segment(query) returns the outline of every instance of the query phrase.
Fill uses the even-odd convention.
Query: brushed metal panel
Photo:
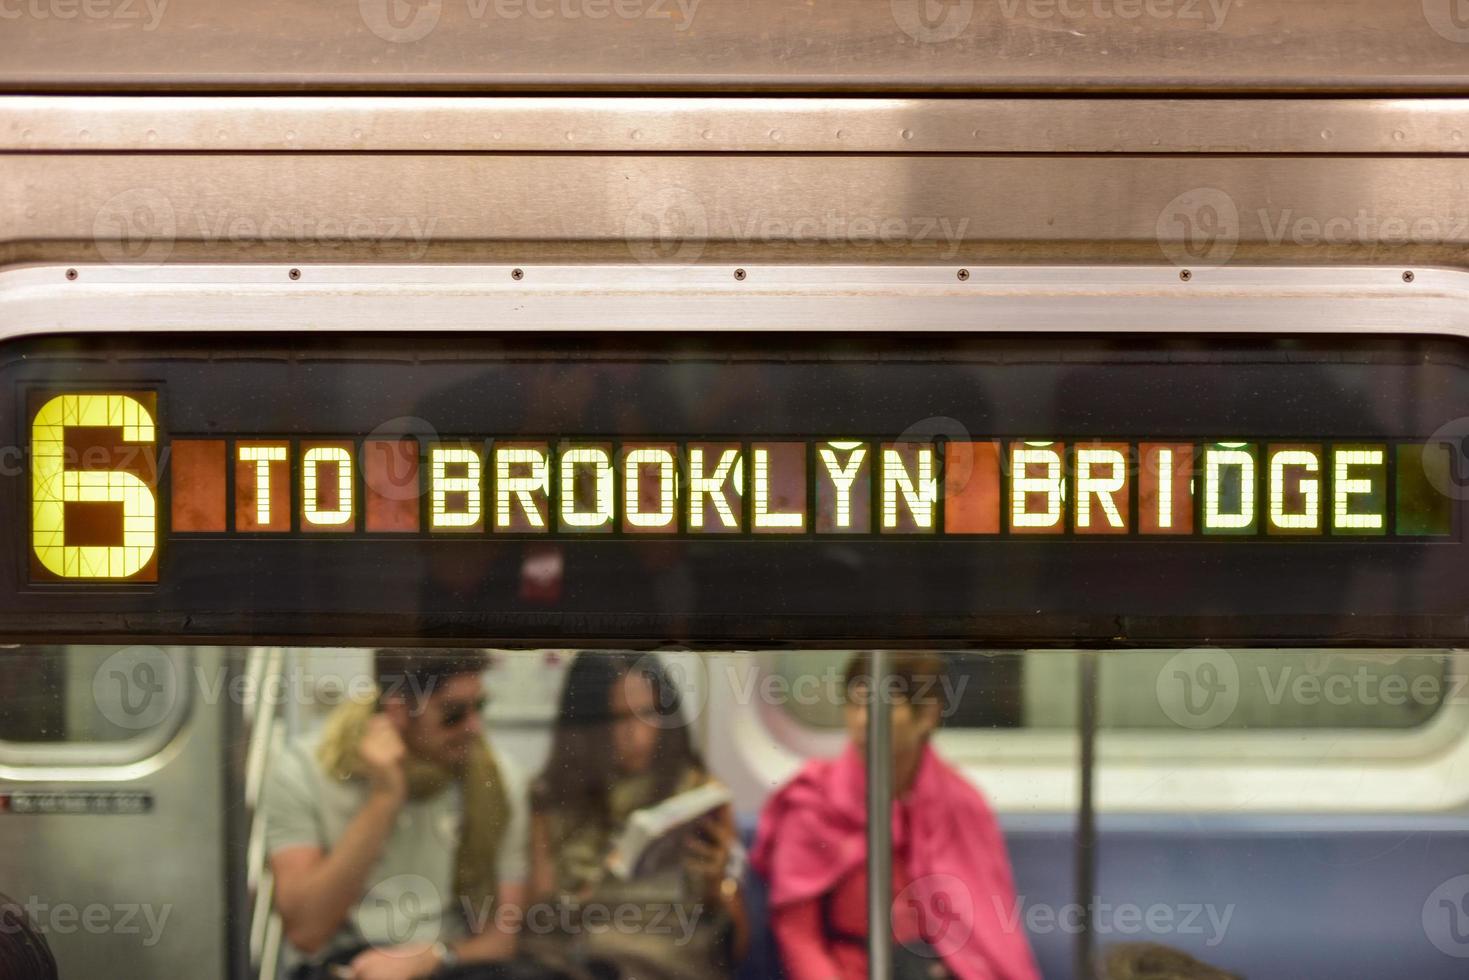
[[[518,279],[509,265],[316,265],[299,267],[296,280],[279,264],[34,266],[0,273],[0,338],[85,331],[119,332],[444,330],[449,331],[804,331],[833,333],[930,331],[1056,332],[1403,333],[1469,336],[1469,278],[1463,270],[1419,268],[1409,282],[1398,269],[1367,267],[1226,267],[1199,270],[1185,280],[1174,266],[996,266],[975,268],[962,280],[952,266],[816,265],[747,266],[742,280],[720,266],[671,267],[626,263],[614,265],[527,266]]]
[[[683,264],[722,261],[911,262],[1165,261],[1203,267],[1231,262],[1463,264],[1469,237],[1469,162],[1459,157],[991,156],[260,154],[222,155],[34,153],[10,155],[0,176],[0,262],[57,261],[547,261],[558,258]]]
[[[504,152],[1031,153],[1284,153],[1469,154],[1469,99],[1207,99],[909,99],[538,97],[460,98],[432,97],[234,97],[0,96],[0,151],[177,151]]]
[[[188,964],[188,977],[204,980],[225,980],[230,974],[226,941],[230,923],[229,880],[224,876],[229,783],[239,775],[231,769],[225,705],[197,705],[161,764],[100,772],[79,768],[58,781],[55,769],[9,770],[0,790],[151,791],[156,799],[153,811],[137,815],[6,815],[0,818],[0,850],[5,856],[5,892],[20,901],[33,899],[47,907],[41,916],[63,977],[161,977],[178,975],[180,964]],[[217,663],[188,660],[188,676],[228,682],[237,668],[222,656]],[[108,927],[85,926],[84,914],[98,916]],[[193,655],[218,655],[220,651],[195,648]]]
[[[1469,27],[1457,15],[1457,0],[946,0],[825,0],[816,4],[778,0],[363,0],[334,3],[209,0],[0,0],[0,91],[201,90],[551,91],[556,90],[764,91],[1255,92],[1464,93],[1469,87]]]

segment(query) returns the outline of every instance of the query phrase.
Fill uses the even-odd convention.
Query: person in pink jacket
[[[890,923],[894,938],[894,976],[957,980],[1036,980],[1039,974],[1019,917],[1009,860],[999,825],[981,793],[935,753],[928,742],[944,716],[944,659],[929,653],[895,653],[892,657],[893,677],[883,690],[893,703],[894,803],[892,812],[893,882]],[[866,705],[871,695],[869,656],[859,653],[847,667],[845,719],[851,743],[837,759],[812,760],[768,801],[762,812],[751,860],[769,885],[772,924],[789,980],[859,980],[867,975],[866,775],[865,762]]]

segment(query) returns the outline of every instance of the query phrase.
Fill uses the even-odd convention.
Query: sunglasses
[[[444,705],[440,715],[440,723],[445,729],[460,726],[472,713],[483,715],[490,701],[487,697],[482,696],[473,702],[451,702]]]

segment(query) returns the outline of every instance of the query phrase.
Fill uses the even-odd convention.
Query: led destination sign
[[[0,345],[0,581],[0,633],[10,642],[329,644],[790,646],[795,644],[1086,645],[1468,644],[1469,346],[1451,338],[963,335],[904,333],[890,336],[465,333],[336,335],[293,333],[35,337]]]
[[[1437,490],[1449,470],[1447,445],[1251,437],[1240,441],[1057,439],[888,440],[873,438],[675,440],[583,437],[363,438],[174,437],[160,447],[157,393],[142,391],[32,393],[32,578],[156,581],[160,540],[169,535],[423,536],[446,539],[473,536],[1030,536],[1034,535],[1300,538],[1445,536],[1452,532],[1451,499]]]

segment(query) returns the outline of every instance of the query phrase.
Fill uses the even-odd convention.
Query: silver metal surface
[[[1095,977],[1095,939],[1093,913],[1096,904],[1098,863],[1095,790],[1096,778],[1096,755],[1099,719],[1099,674],[1098,650],[1081,650],[1077,657],[1077,678],[1078,708],[1077,740],[1079,749],[1077,823],[1074,860],[1075,878],[1075,901],[1079,912],[1075,941],[1075,976],[1083,979]]]
[[[83,5],[41,0],[5,0],[0,6],[0,90],[19,92],[126,90],[217,91],[670,91],[1135,92],[1240,92],[1465,93],[1469,88],[1469,45],[1454,0],[861,0],[741,0],[447,0],[298,3],[285,0],[91,0]]]
[[[239,153],[36,153],[7,154],[0,169],[0,265],[39,262],[478,262],[816,263],[1013,264],[1025,263],[1332,264],[1463,265],[1469,252],[1469,159],[1462,156],[1010,155]]]
[[[363,97],[0,96],[0,151],[171,152],[447,152],[908,153],[1284,153],[1469,154],[1469,99],[1281,99],[1266,103],[1244,99],[1075,99],[767,98],[567,97]]]
[[[36,902],[62,977],[188,977],[192,980],[228,980],[232,920],[229,896],[232,885],[224,857],[243,844],[226,836],[231,809],[229,784],[242,778],[231,744],[227,715],[239,709],[226,698],[209,706],[196,705],[182,731],[150,765],[62,773],[20,770],[0,770],[0,792],[151,792],[155,808],[147,814],[0,814],[0,853],[4,854],[4,890],[19,902]],[[187,679],[206,676],[229,691],[240,665],[217,649],[200,649],[188,658]],[[72,919],[52,918],[55,909],[72,907]]]
[[[76,332],[327,331],[583,331],[588,330],[890,332],[921,331],[1064,332],[1125,331],[1272,333],[1403,333],[1469,336],[1469,274],[1457,270],[1417,268],[1411,283],[1395,268],[1227,267],[1194,271],[1186,283],[1175,267],[979,267],[962,283],[951,266],[748,266],[745,280],[737,282],[730,267],[699,266],[679,268],[634,265],[527,267],[517,282],[510,266],[305,266],[293,281],[284,265],[164,266],[160,267],[78,266],[76,280],[61,266],[27,267],[0,273],[0,337]]]
[[[892,975],[893,955],[892,912],[892,816],[895,793],[892,730],[892,702],[890,693],[891,653],[885,650],[871,651],[867,696],[868,708],[866,719],[867,820],[868,947],[869,965],[868,975],[871,980],[888,980]]]

